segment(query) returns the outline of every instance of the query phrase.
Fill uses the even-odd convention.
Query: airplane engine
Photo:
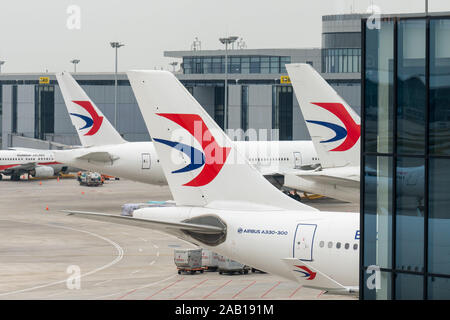
[[[51,177],[55,175],[54,169],[52,167],[46,166],[39,166],[32,170],[30,173],[33,177]]]

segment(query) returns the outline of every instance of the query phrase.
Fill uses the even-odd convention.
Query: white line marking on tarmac
[[[64,294],[62,293],[67,293],[67,291],[60,291],[62,292],[57,292],[49,295],[45,297],[48,298],[53,297],[59,295]]]
[[[102,281],[95,284],[93,285],[96,286],[109,282],[113,280],[111,279],[103,281]]]
[[[122,260],[124,252],[121,246],[116,243],[108,238],[102,236],[89,231],[81,230],[69,227],[61,226],[57,225],[47,224],[46,225],[20,221],[14,220],[6,220],[9,221],[23,223],[31,224],[35,225],[48,226],[70,230],[85,233],[103,240],[113,245],[116,249],[118,253],[115,259],[109,263],[98,268],[88,272],[80,275],[80,279],[86,276],[90,275],[108,268]],[[64,279],[59,281],[54,282],[36,286],[34,287],[23,289],[2,293],[0,293],[0,296],[4,296],[14,294],[26,292],[52,286],[64,283],[68,280]]]
[[[156,261],[154,259],[151,263],[150,261],[150,265],[149,263],[150,266],[154,264]]]

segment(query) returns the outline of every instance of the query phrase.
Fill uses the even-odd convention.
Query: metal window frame
[[[392,169],[392,211],[392,264],[391,268],[380,268],[380,271],[389,272],[391,275],[391,299],[396,300],[396,274],[408,274],[419,275],[423,277],[423,299],[428,300],[428,289],[429,277],[450,278],[450,274],[438,274],[429,272],[428,256],[429,218],[429,167],[431,159],[450,159],[450,155],[434,155],[430,154],[430,95],[431,28],[431,21],[446,19],[450,19],[450,16],[416,16],[414,17],[396,17],[382,18],[381,21],[394,21],[394,61],[393,106],[394,110],[393,119],[393,149],[391,153],[366,152],[365,143],[365,102],[366,60],[366,25],[367,19],[361,20],[361,98],[361,137],[362,141],[361,146],[360,191],[360,228],[362,241],[360,241],[360,282],[359,286],[360,290],[359,299],[364,300],[364,274],[367,268],[364,264],[365,252],[364,204],[365,194],[365,156],[385,156],[392,157],[393,168]],[[401,154],[397,153],[397,119],[398,97],[398,26],[400,22],[406,20],[424,20],[426,29],[425,44],[425,96],[426,100],[425,105],[425,143],[423,153],[419,155]],[[396,233],[397,207],[396,203],[397,193],[397,189],[396,176],[398,157],[404,157],[423,158],[424,160],[424,235],[424,244],[423,271],[399,270],[396,265],[397,237]]]

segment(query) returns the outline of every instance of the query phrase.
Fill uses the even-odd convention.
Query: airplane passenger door
[[[301,153],[299,152],[295,152],[293,153],[294,157],[294,169],[300,169],[302,164]]]
[[[150,158],[150,154],[148,153],[142,153],[142,169],[150,169],[151,163]]]
[[[293,248],[293,257],[305,261],[313,261],[313,246],[315,233],[317,228],[317,224],[298,224],[295,234]]]

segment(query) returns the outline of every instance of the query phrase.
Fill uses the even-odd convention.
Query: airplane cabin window
[[[358,249],[358,244],[355,243],[353,246],[353,249],[356,250]]]
[[[321,248],[324,247],[324,241],[320,241],[319,245]]]
[[[349,243],[346,243],[345,245],[345,249],[349,249],[350,246]]]
[[[340,249],[341,245],[341,243],[339,242],[336,243],[336,248],[339,249]]]
[[[331,241],[329,242],[328,243],[328,248],[332,248],[333,244]]]

